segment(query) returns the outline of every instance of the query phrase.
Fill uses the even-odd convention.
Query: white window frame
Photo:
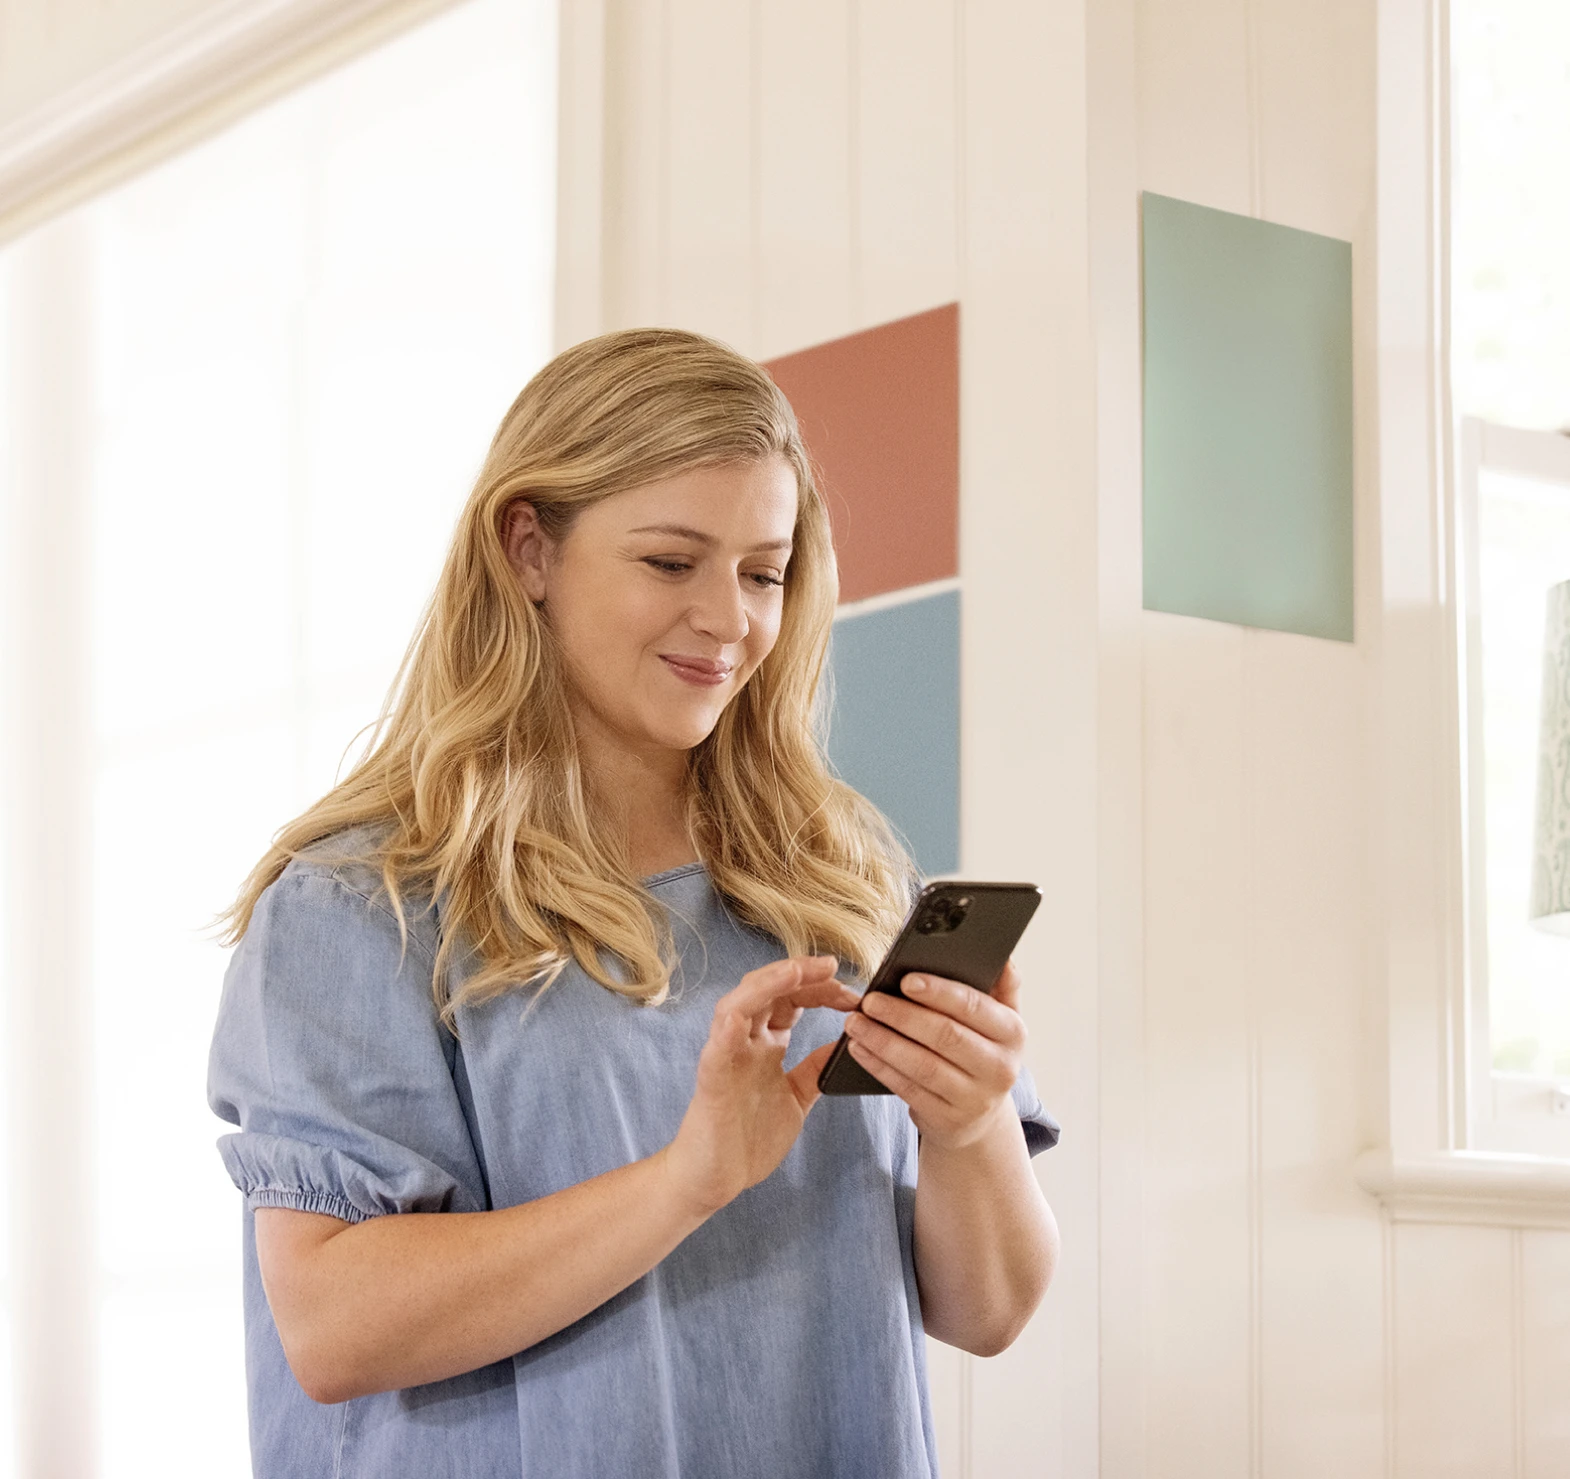
[[[1450,117],[1449,0],[1378,0],[1376,345],[1380,596],[1370,635],[1369,689],[1374,904],[1371,949],[1378,1041],[1368,1094],[1373,1145],[1356,1163],[1355,1178],[1395,1220],[1570,1228],[1570,1157],[1529,1148],[1509,1136],[1511,1096],[1506,1086],[1503,1118],[1494,1112],[1493,1077],[1477,1074],[1479,989],[1468,964],[1468,734],[1463,665],[1466,614],[1457,579],[1466,565],[1458,482],[1466,435],[1454,416],[1449,375]]]
[[[1479,510],[1479,480],[1484,469],[1561,486],[1570,500],[1570,439],[1559,433],[1508,427],[1468,417],[1461,419],[1458,430],[1457,482],[1460,581],[1456,584],[1460,611],[1460,717],[1464,733],[1462,782],[1464,801],[1466,1013],[1467,1145],[1473,1150],[1534,1154],[1570,1160],[1570,1084],[1552,1077],[1500,1072],[1493,1068],[1488,957],[1486,800],[1484,782]]]

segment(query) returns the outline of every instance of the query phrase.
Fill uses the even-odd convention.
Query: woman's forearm
[[[258,1253],[266,1291],[291,1369],[310,1397],[323,1403],[443,1379],[512,1355],[570,1324],[637,1280],[702,1223],[707,1215],[672,1185],[665,1151],[521,1206],[489,1212],[387,1215],[356,1224],[288,1209],[260,1208],[256,1215]]]
[[[915,1211],[915,1259],[925,1329],[938,1339],[979,1355],[994,1355],[1011,1344],[1037,1307],[1051,1279],[1059,1248],[1056,1221],[1036,1182],[1020,1123],[1011,1104],[1005,1103],[985,1134],[969,1145],[952,1150],[924,1138],[921,1145]]]

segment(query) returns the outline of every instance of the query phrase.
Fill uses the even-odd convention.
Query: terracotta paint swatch
[[[958,574],[959,389],[958,304],[950,304],[767,362],[766,368],[790,400],[820,474],[833,525],[843,603]]]

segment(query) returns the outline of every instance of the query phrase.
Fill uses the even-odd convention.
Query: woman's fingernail
[[[905,991],[919,995],[927,991],[929,987],[928,979],[919,975],[913,975],[905,978],[903,985]]]

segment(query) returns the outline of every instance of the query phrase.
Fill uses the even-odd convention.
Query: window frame
[[[1570,439],[1556,432],[1509,427],[1472,417],[1459,417],[1457,426],[1456,491],[1459,579],[1455,588],[1459,607],[1458,688],[1462,748],[1464,907],[1465,1013],[1461,1028],[1465,1045],[1466,1099],[1466,1146],[1473,1150],[1570,1158],[1570,1084],[1553,1077],[1497,1071],[1492,1063],[1487,911],[1487,850],[1481,630],[1479,488],[1481,474],[1487,470],[1561,486],[1570,498]]]

